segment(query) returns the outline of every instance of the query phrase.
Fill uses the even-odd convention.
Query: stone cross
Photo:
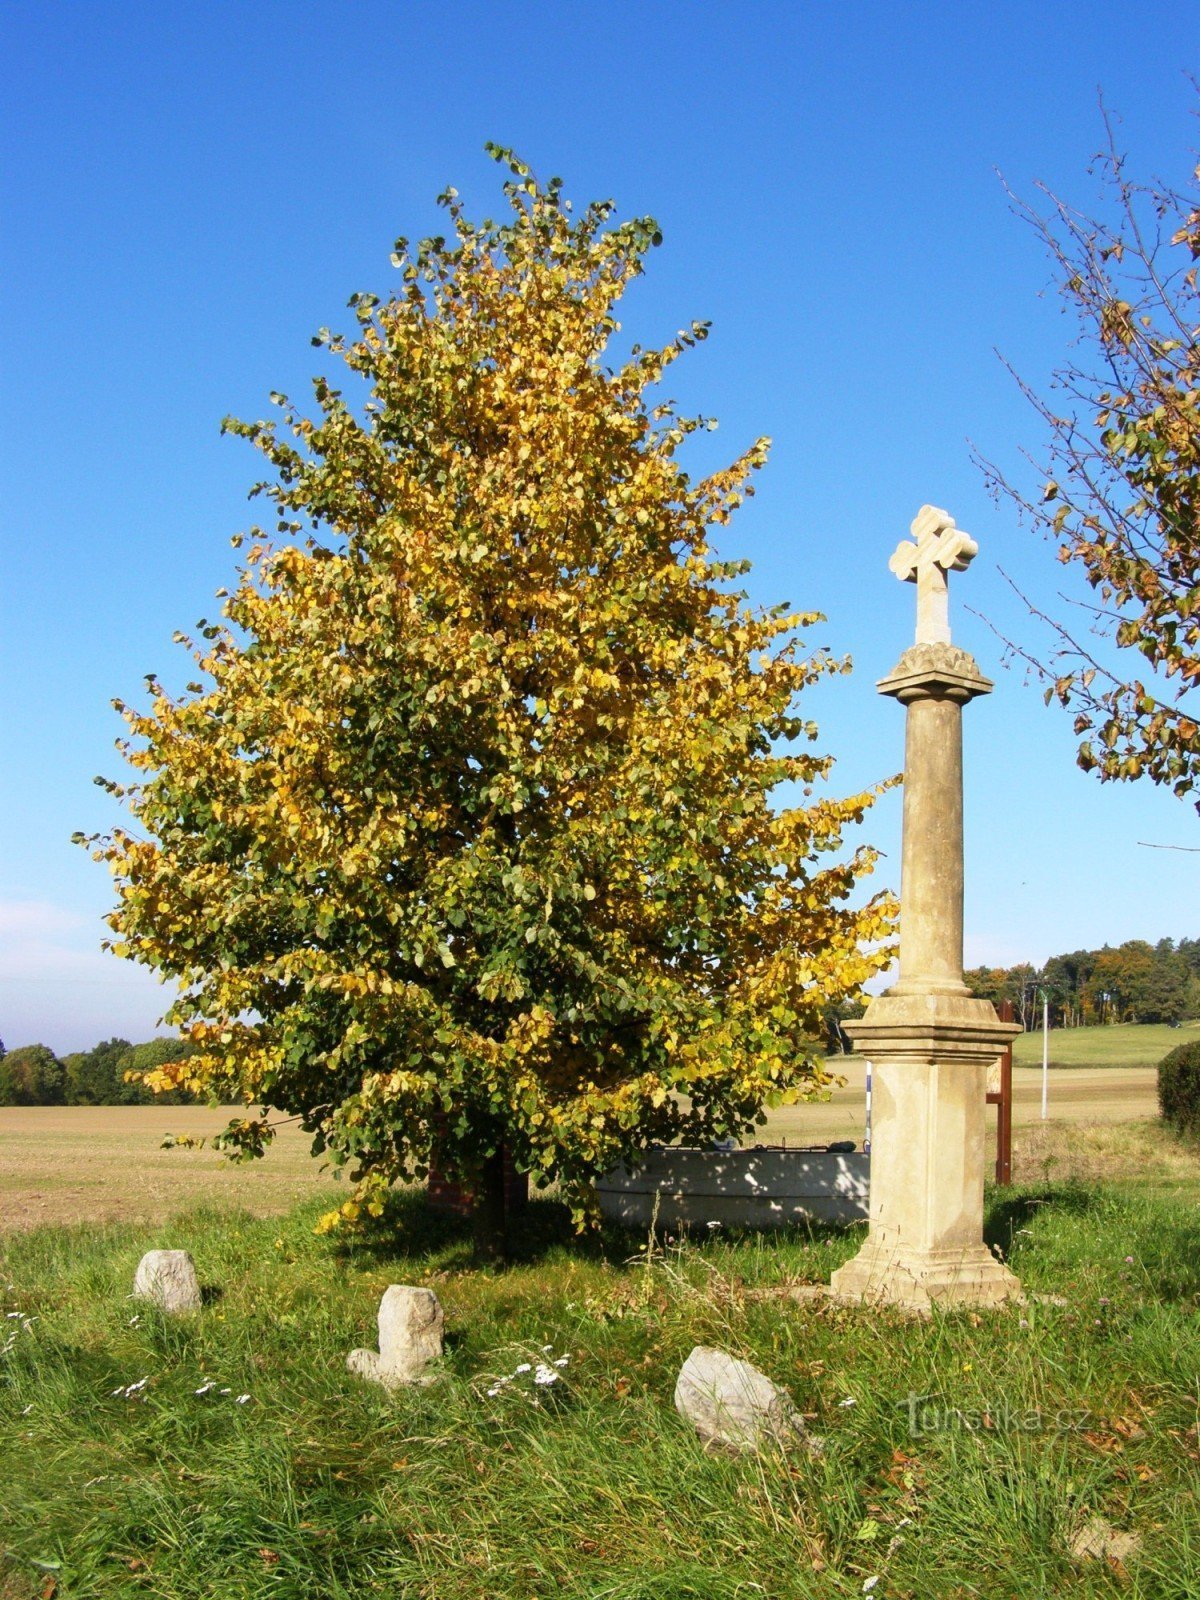
[[[978,551],[978,545],[968,534],[956,527],[954,520],[947,512],[931,505],[924,505],[909,528],[915,542],[902,540],[890,559],[889,567],[900,579],[918,584],[916,643],[951,643],[948,604],[948,574],[950,570],[964,571]]]
[[[834,1297],[859,1304],[887,1303],[927,1312],[933,1304],[990,1305],[1022,1297],[1020,1282],[983,1242],[983,1213],[986,1079],[989,1067],[1018,1028],[999,1020],[991,1002],[973,997],[963,979],[963,820],[962,715],[964,706],[993,688],[968,653],[951,645],[947,609],[948,571],[964,569],[978,548],[941,509],[925,505],[911,524],[914,543],[902,542],[889,564],[898,577],[918,584],[917,642],[877,688],[900,702],[906,711],[899,977],[891,989],[871,1000],[864,1017],[846,1025],[856,1047],[872,1060],[875,1116],[872,1133],[869,1230],[861,1250],[831,1276]]]

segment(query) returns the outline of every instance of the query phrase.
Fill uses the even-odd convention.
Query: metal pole
[[[864,1143],[864,1152],[869,1153],[871,1149],[872,1125],[872,1062],[868,1059],[865,1064],[866,1068],[865,1084],[866,1090],[866,1123]]]
[[[1046,1121],[1048,1114],[1048,1036],[1049,1032],[1048,1015],[1048,1000],[1043,991],[1043,1050],[1041,1120]]]

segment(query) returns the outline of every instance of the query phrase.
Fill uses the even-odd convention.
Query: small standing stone
[[[770,1443],[784,1446],[802,1443],[814,1454],[820,1453],[824,1442],[811,1435],[788,1394],[752,1365],[711,1347],[695,1347],[681,1369],[675,1391],[676,1410],[692,1424],[703,1441],[742,1451],[754,1450]]]
[[[351,1372],[391,1388],[433,1381],[427,1367],[444,1353],[444,1313],[437,1296],[427,1288],[391,1284],[383,1295],[378,1314],[379,1350],[353,1349],[346,1361]]]
[[[160,1249],[151,1251],[143,1256],[136,1273],[133,1292],[135,1296],[153,1301],[166,1313],[173,1314],[192,1312],[201,1309],[202,1296],[193,1258],[188,1251]]]

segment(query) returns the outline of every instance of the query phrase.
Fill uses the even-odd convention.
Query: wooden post
[[[1010,1185],[1012,1181],[1012,1047],[1011,1041],[1006,1045],[1000,1060],[1000,1085],[997,1093],[987,1095],[987,1102],[997,1106],[997,1150],[995,1180],[998,1185]],[[1003,1000],[997,1008],[1000,1019],[1010,1023],[1013,1019],[1013,1007],[1011,1001]]]

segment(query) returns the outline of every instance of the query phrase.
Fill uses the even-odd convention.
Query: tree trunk
[[[472,1221],[475,1252],[482,1261],[499,1263],[507,1260],[507,1228],[504,1162],[503,1151],[501,1147],[487,1157],[478,1175],[473,1192]]]

